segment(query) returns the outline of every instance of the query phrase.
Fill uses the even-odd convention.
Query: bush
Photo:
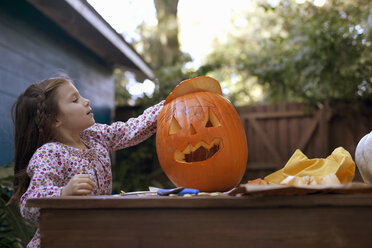
[[[0,247],[8,247],[13,248],[26,247],[28,243],[31,239],[36,230],[36,226],[32,225],[23,219],[20,213],[19,206],[15,203],[8,206],[5,204],[8,202],[13,191],[13,174],[14,166],[4,165],[6,166],[0,166]]]

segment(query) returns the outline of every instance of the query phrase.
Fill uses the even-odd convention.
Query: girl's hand
[[[74,176],[73,176],[69,182],[65,187],[63,187],[61,194],[62,196],[83,195],[88,195],[95,188],[95,184],[87,174],[78,174]]]

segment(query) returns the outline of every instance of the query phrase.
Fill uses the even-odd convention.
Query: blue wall
[[[111,111],[114,106],[114,84],[113,69],[84,46],[77,42],[56,25],[25,1],[21,0],[0,1],[0,117],[0,166],[12,162],[14,152],[13,145],[13,126],[11,118],[11,107],[18,95],[22,92],[31,84],[49,77],[54,77],[63,72],[71,77],[82,96],[90,99],[95,116],[96,122],[111,123]]]

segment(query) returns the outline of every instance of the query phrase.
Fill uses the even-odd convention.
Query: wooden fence
[[[245,129],[248,143],[248,161],[246,174],[242,181],[259,177],[263,177],[283,167],[296,149],[300,149],[304,154],[310,158],[324,158],[330,155],[334,149],[340,146],[344,147],[354,157],[356,147],[360,139],[366,134],[372,131],[372,103],[364,103],[357,106],[345,103],[333,103],[318,109],[314,109],[304,104],[292,104],[249,105],[249,106],[236,107]],[[134,107],[117,107],[115,115],[117,120],[126,121],[128,118],[136,116],[141,108],[140,106]],[[361,178],[357,170],[355,178],[358,182]]]
[[[372,107],[367,105],[359,106],[356,110],[351,104],[340,103],[324,106],[323,108],[313,109],[304,104],[277,104],[236,107],[244,126],[247,138],[249,151],[247,169],[245,179],[252,179],[265,176],[272,172],[282,168],[294,152],[299,149],[310,158],[326,158],[336,147],[341,146],[348,150],[354,159],[355,149],[359,141],[364,135],[372,130]],[[358,172],[356,174],[356,180],[360,180],[360,176]]]

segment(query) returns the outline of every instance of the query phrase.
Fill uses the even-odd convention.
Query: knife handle
[[[176,194],[180,195],[189,194],[198,194],[199,192],[199,190],[190,188],[175,188],[173,189],[159,189],[157,192],[157,194],[163,196],[171,194]]]
[[[197,189],[189,188],[184,188],[180,193],[179,191],[178,195],[191,194],[198,194],[200,191]]]

